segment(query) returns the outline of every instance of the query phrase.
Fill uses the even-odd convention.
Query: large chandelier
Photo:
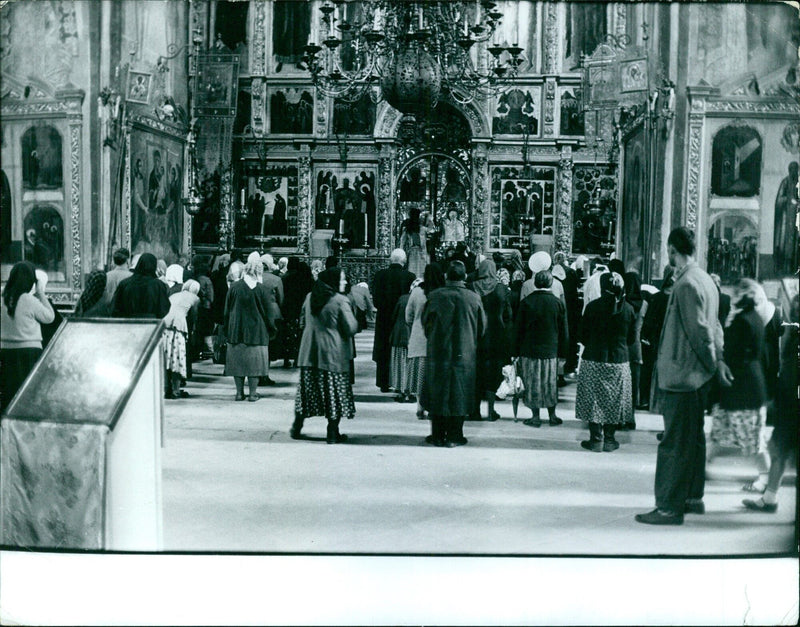
[[[497,41],[496,31],[503,15],[491,0],[457,1],[363,0],[359,2],[343,0],[325,0],[319,8],[321,46],[310,42],[306,47],[305,61],[317,90],[324,95],[348,102],[356,102],[368,94],[376,102],[382,98],[404,114],[415,114],[433,109],[444,92],[458,102],[464,104],[493,95],[512,77],[523,62],[521,46]]]

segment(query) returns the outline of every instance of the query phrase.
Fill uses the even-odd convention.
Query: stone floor
[[[792,551],[796,543],[796,493],[793,474],[781,489],[779,511],[773,515],[749,512],[742,507],[741,482],[753,477],[753,462],[730,455],[719,456],[708,469],[705,516],[687,516],[683,527],[656,528],[635,523],[634,514],[651,509],[659,416],[637,413],[638,430],[619,434],[620,450],[596,455],[579,448],[587,430],[574,417],[574,384],[564,388],[558,411],[565,424],[537,429],[521,424],[530,412],[521,405],[519,420],[514,419],[510,402],[497,403],[500,421],[464,423],[468,446],[442,450],[423,443],[430,423],[416,418],[414,404],[400,404],[374,387],[374,365],[371,361],[372,334],[368,331],[357,337],[356,419],[341,424],[350,441],[331,447],[324,442],[325,419],[309,419],[304,430],[311,440],[293,441],[289,436],[298,370],[273,367],[274,387],[259,388],[263,397],[257,403],[233,403],[233,380],[222,376],[222,366],[202,361],[188,385],[189,399],[165,401],[165,445],[163,449],[164,549],[168,551],[465,555],[718,555],[772,554]]]

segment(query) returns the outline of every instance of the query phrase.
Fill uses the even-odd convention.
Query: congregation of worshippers
[[[465,445],[464,421],[498,421],[497,402],[511,402],[526,428],[559,427],[559,389],[575,384],[575,416],[589,427],[581,448],[592,453],[612,453],[620,447],[616,432],[636,429],[636,411],[663,414],[665,431],[658,433],[655,491],[656,510],[635,517],[646,524],[682,524],[684,514],[702,514],[705,465],[721,447],[734,447],[754,459],[754,479],[742,488],[755,494],[742,502],[750,511],[775,512],[780,482],[797,449],[797,295],[787,313],[775,307],[755,280],[743,279],[728,293],[721,291],[719,277],[707,274],[695,261],[694,233],[682,226],[669,233],[669,264],[659,285],[643,285],[637,272],[627,271],[623,260],[579,257],[570,264],[563,253],[534,252],[528,260],[512,254],[475,255],[463,242],[437,259],[406,247],[393,250],[389,266],[376,272],[371,284],[346,275],[336,256],[311,261],[238,251],[212,256],[198,255],[169,266],[148,252],[132,257],[124,247],[114,251],[112,269],[92,272],[73,315],[80,318],[162,318],[166,399],[185,399],[193,363],[209,359],[224,364],[224,375],[233,377],[232,402],[257,402],[265,386],[274,385],[270,367],[299,368],[293,423],[287,426],[292,439],[304,440],[303,421],[314,416],[327,418],[327,444],[347,442],[340,421],[355,418],[355,335],[374,328],[375,386],[416,409],[416,418],[431,421],[427,444],[445,449]],[[6,406],[33,367],[62,318],[47,295],[47,274],[24,260],[13,267],[2,296],[2,401]],[[703,426],[706,415],[714,422],[707,445]],[[772,438],[766,437],[769,413]]]

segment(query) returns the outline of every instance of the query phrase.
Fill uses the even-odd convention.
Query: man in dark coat
[[[401,249],[395,249],[390,255],[390,267],[376,272],[373,285],[374,304],[377,310],[373,352],[373,360],[377,363],[376,384],[384,394],[390,391],[390,374],[392,315],[400,296],[409,292],[411,284],[416,276],[404,268],[406,261],[406,253]]]
[[[445,287],[430,292],[422,316],[422,322],[427,339],[427,351],[425,377],[420,400],[421,406],[430,413],[432,432],[425,440],[437,446],[456,446],[466,444],[467,440],[463,435],[463,419],[473,411],[476,394],[476,363],[478,342],[485,330],[487,323],[480,296],[465,287],[466,269],[462,262],[454,261],[448,268]]]

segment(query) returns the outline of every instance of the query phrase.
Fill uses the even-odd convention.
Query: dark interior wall
[[[91,196],[90,203],[91,225],[90,238],[92,251],[90,261],[92,269],[102,262],[98,255],[102,244],[102,212],[99,199],[101,183],[101,167],[100,158],[102,153],[100,135],[101,131],[98,119],[98,105],[96,97],[89,97],[90,116],[88,121],[90,136],[89,151],[85,154],[90,164],[91,180]],[[109,77],[101,77],[100,72],[101,56],[110,52],[102,49],[101,40],[101,28],[103,5],[99,2],[88,3],[90,30],[89,29],[90,46],[89,50],[91,67],[90,76],[90,95],[99,94],[101,87],[101,83],[105,84]]]
[[[676,90],[676,107],[674,121],[673,175],[672,186],[671,229],[681,225],[683,218],[683,212],[685,201],[685,183],[686,143],[688,124],[688,109],[687,86],[689,43],[689,22],[691,5],[683,4],[679,8]]]

